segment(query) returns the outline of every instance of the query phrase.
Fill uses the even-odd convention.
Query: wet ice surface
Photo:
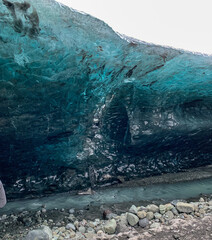
[[[186,199],[194,197],[198,197],[200,193],[205,194],[212,194],[212,176],[211,178],[187,182],[183,182],[167,184],[156,184],[144,187],[138,187],[110,188],[103,190],[97,190],[94,194],[90,195],[71,195],[67,193],[57,194],[53,196],[45,197],[37,199],[21,200],[22,201],[9,202],[5,208],[0,210],[0,214],[5,213],[17,212],[25,210],[33,210],[40,209],[45,204],[47,209],[62,208],[71,208],[82,209],[87,206],[93,206],[108,205],[112,204],[145,201],[158,200],[162,200],[169,201],[177,199]]]

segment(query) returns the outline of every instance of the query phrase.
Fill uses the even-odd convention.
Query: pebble
[[[176,208],[174,207],[170,210],[174,213],[173,214],[177,216],[178,214],[178,212]]]
[[[67,230],[71,229],[75,231],[76,229],[75,225],[71,223],[70,223],[66,225],[66,229],[69,229]]]
[[[95,234],[91,232],[87,233],[85,233],[85,237],[88,239],[93,239]]]
[[[173,209],[175,207],[170,203],[166,204],[165,203],[166,209],[166,211],[169,211]]]
[[[159,205],[159,210],[161,214],[164,214],[166,211],[166,205]]]
[[[149,204],[151,205],[147,205],[147,207],[146,207],[149,212],[153,212],[154,213],[159,212],[159,207],[158,206],[154,204]]]
[[[148,220],[152,220],[154,217],[154,213],[152,212],[147,212],[146,217]]]
[[[140,219],[139,222],[139,226],[143,228],[147,227],[149,224],[149,220],[146,218],[142,219]]]
[[[130,213],[137,214],[138,210],[136,206],[134,205],[132,205],[129,210]]]
[[[174,217],[174,215],[172,211],[167,211],[164,216],[165,219],[169,221],[173,219]]]
[[[125,233],[129,238],[129,232],[133,237],[132,233],[138,227],[150,229],[151,234],[153,234],[151,229],[156,229],[164,224],[168,224],[174,218],[188,220],[192,218],[201,218],[208,214],[210,215],[212,211],[212,200],[208,201],[200,198],[198,202],[187,203],[182,201],[176,201],[173,203],[162,204],[158,206],[154,204],[150,204],[145,207],[137,207],[132,205],[128,213],[124,213],[119,216],[113,213],[108,211],[108,215],[111,215],[110,219],[104,220],[96,219],[92,221],[88,221],[84,219],[81,221],[74,216],[74,209],[69,209],[69,216],[64,210],[64,217],[58,222],[54,222],[53,217],[47,219],[47,214],[42,214],[47,212],[46,208],[43,207],[40,211],[35,212],[33,217],[29,212],[25,211],[16,215],[2,215],[0,218],[0,227],[2,222],[2,226],[7,226],[11,223],[15,223],[23,222],[25,227],[29,224],[33,225],[34,221],[45,224],[37,229],[31,230],[24,228],[28,233],[22,231],[20,237],[15,239],[34,240],[60,240],[71,239],[75,240],[92,239],[108,239],[113,240],[118,239],[119,234]],[[169,229],[175,229],[171,224]],[[52,231],[48,226],[48,223],[52,227]],[[108,237],[104,237],[108,234],[113,236]],[[3,233],[7,230],[1,229]],[[62,215],[61,210],[57,211]],[[9,237],[7,240],[14,239]],[[134,226],[137,226],[134,230]]]
[[[155,213],[154,215],[155,219],[159,219],[163,216],[159,213]]]
[[[1,220],[3,220],[7,219],[7,215],[3,214],[5,215],[2,215]]]
[[[160,227],[160,223],[155,222],[151,224],[150,227],[151,228],[159,228]]]
[[[95,233],[95,230],[93,228],[89,227],[87,230],[87,233]]]
[[[70,209],[69,212],[71,214],[72,214],[76,211],[74,209]]]
[[[78,230],[79,230],[80,233],[85,233],[86,230],[84,226],[80,226]]]
[[[73,231],[70,232],[70,237],[73,238],[76,236],[76,233]]]
[[[139,211],[137,212],[137,216],[141,219],[145,218],[147,214],[146,213],[144,210],[143,211]]]
[[[127,220],[131,227],[132,226],[138,225],[137,224],[139,221],[139,219],[135,214],[129,213],[127,215]]]
[[[205,214],[205,210],[203,209],[199,209],[199,213],[201,214]]]

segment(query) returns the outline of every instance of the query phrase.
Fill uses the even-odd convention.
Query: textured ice
[[[212,56],[205,56],[146,43],[115,33],[107,24],[86,14],[80,13],[51,0],[15,0],[0,0],[0,177],[5,185],[9,196],[13,197],[25,195],[71,190],[110,184],[128,179],[159,174],[167,172],[175,172],[212,163]]]

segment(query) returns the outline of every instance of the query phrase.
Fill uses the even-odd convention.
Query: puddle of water
[[[103,204],[111,204],[133,202],[145,201],[158,200],[162,199],[166,201],[170,201],[176,199],[186,199],[196,197],[200,194],[212,194],[212,178],[206,178],[208,179],[195,180],[187,182],[181,182],[168,184],[166,183],[160,184],[156,184],[143,187],[133,187],[111,188],[102,190],[98,190],[95,194],[91,195],[72,195],[67,193],[63,194],[57,194],[52,196],[35,199],[22,200],[18,201],[10,202],[2,209],[0,209],[0,214],[7,213],[17,212],[27,210],[33,210],[40,209],[42,205],[46,205],[46,209],[63,208],[72,208],[81,209],[89,205],[95,206],[99,206]]]

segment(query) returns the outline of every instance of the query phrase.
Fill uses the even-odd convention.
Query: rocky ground
[[[205,239],[203,240],[212,239],[212,203],[211,196],[205,196],[196,201],[188,202],[180,200],[176,200],[165,204],[149,204],[145,206],[138,206],[132,205],[130,208],[118,213],[115,208],[97,207],[89,210],[61,209],[47,210],[44,205],[40,210],[33,212],[25,211],[17,214],[0,216],[0,240],[56,240],[69,239],[80,240],[87,239],[123,240],[127,239],[136,240],[143,239],[147,240],[170,239],[186,240]]]

